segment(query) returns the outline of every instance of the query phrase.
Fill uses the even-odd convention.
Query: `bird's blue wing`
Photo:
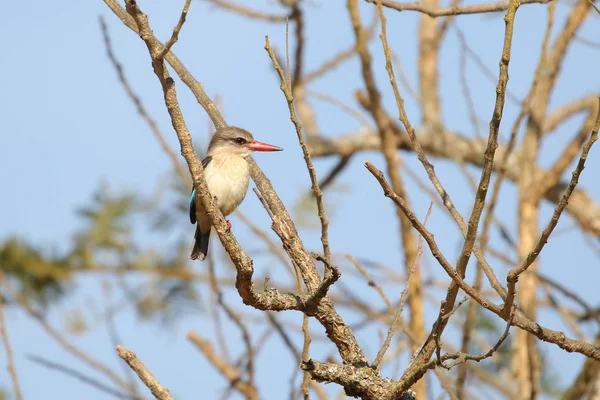
[[[190,201],[190,212],[189,214],[191,223],[194,224],[196,223],[196,208],[195,204],[196,190],[194,186],[192,189]],[[212,156],[207,156],[202,160],[202,164],[203,168],[207,168],[207,167],[212,159]]]
[[[194,198],[195,200],[196,191],[195,186],[192,190],[191,195],[189,212],[190,220],[191,223],[194,224],[196,223],[196,210],[195,203]]]

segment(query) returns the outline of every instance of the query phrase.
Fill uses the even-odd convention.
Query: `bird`
[[[216,130],[209,144],[206,157],[202,161],[205,179],[209,192],[215,199],[220,210],[225,217],[231,214],[241,203],[245,197],[249,186],[250,170],[247,159],[254,151],[268,152],[284,150],[279,147],[254,140],[253,135],[246,130],[238,127],[229,126]],[[190,256],[192,260],[204,260],[207,255],[212,223],[204,208],[196,209],[196,188],[194,187],[191,194],[189,212],[190,222],[196,225],[194,240]],[[227,219],[227,227],[231,229],[231,224]]]

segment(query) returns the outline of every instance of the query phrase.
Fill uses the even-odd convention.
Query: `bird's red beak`
[[[248,147],[254,151],[282,151],[283,149],[279,147],[269,144],[257,141],[254,141],[246,145]]]

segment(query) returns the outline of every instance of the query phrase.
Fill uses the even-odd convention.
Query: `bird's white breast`
[[[238,207],[245,197],[249,183],[249,165],[245,159],[236,155],[215,155],[205,170],[205,177],[208,188],[212,195],[217,197],[218,205],[222,213],[226,216],[232,213]]]

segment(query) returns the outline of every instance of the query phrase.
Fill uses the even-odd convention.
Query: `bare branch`
[[[392,389],[392,383],[386,380],[380,379],[372,369],[367,367],[359,368],[347,365],[343,366],[329,363],[322,363],[312,359],[307,362],[303,362],[301,366],[302,369],[309,372],[314,379],[320,382],[334,382],[343,386],[345,390],[346,395],[352,397],[360,397],[364,399],[376,399],[383,398]],[[403,400],[415,400],[414,395],[410,391],[397,398]],[[396,397],[391,398],[396,399]]]
[[[149,388],[153,395],[158,400],[172,400],[169,390],[163,387],[153,375],[137,357],[135,353],[126,349],[119,345],[115,348],[118,354],[138,376],[143,383]]]
[[[514,267],[507,275],[508,291],[508,295],[504,304],[503,313],[509,312],[512,307],[516,290],[516,284],[521,274],[535,261],[545,245],[554,229],[558,223],[560,217],[568,202],[570,197],[578,183],[579,178],[585,166],[588,154],[593,144],[598,138],[598,132],[600,128],[600,110],[598,111],[592,132],[588,140],[585,144],[569,185],[565,190],[558,205],[556,207],[550,220],[533,248],[519,266]]]
[[[406,207],[406,203],[390,189],[391,188],[385,179],[382,172],[378,170],[368,161],[364,164],[378,181],[384,191],[384,194],[397,204],[405,213],[413,226],[423,237],[427,243],[434,257],[460,289],[486,309],[506,320],[510,317],[503,310],[502,305],[497,305],[490,302],[460,277],[457,272],[443,255],[440,251],[438,246],[432,234],[420,223],[411,210]],[[513,325],[533,334],[543,341],[554,343],[561,348],[571,351],[578,352],[592,358],[600,360],[600,349],[588,343],[567,338],[564,333],[545,328],[527,318],[522,312],[516,309],[513,319]],[[421,368],[417,371],[408,371],[411,377],[424,373],[426,370],[426,364],[420,364]],[[399,386],[398,390],[402,389],[405,386]],[[402,380],[403,385],[408,381]]]
[[[289,15],[278,15],[265,13],[256,11],[237,4],[231,3],[227,1],[221,0],[208,0],[213,4],[225,10],[231,11],[237,14],[253,19],[265,21],[270,22],[284,22],[288,19]]]
[[[230,383],[236,389],[249,400],[255,400],[260,399],[255,387],[249,382],[241,378],[241,374],[238,368],[228,363],[224,360],[215,352],[213,347],[210,342],[199,336],[196,332],[190,331],[187,336],[190,341],[200,350],[205,357]]]
[[[407,296],[410,287],[411,279],[417,266],[417,262],[422,252],[422,245],[423,239],[422,235],[419,239],[419,243],[417,249],[417,255],[410,268],[406,280],[405,287],[401,294],[400,300],[394,316],[393,322],[388,331],[386,338],[373,363],[372,366],[377,369],[383,359],[385,353],[389,347],[390,343],[402,314],[403,307],[406,301]],[[425,217],[423,225],[425,227],[426,225],[432,210],[433,202],[431,202]],[[416,338],[412,338],[414,342]]]
[[[7,284],[6,286],[7,292],[21,305],[28,315],[36,320],[47,334],[53,338],[62,348],[81,361],[93,369],[101,373],[120,387],[128,391],[130,390],[129,385],[116,373],[108,366],[95,359],[87,353],[73,345],[67,338],[49,324],[40,312],[36,311],[26,298],[12,290]]]
[[[592,0],[588,0],[589,4],[594,8],[596,12],[600,15],[600,8],[597,6],[595,4]]]
[[[199,103],[205,110],[211,119],[216,129],[228,126],[214,103],[208,96],[201,83],[197,81],[185,67],[181,61],[175,56],[173,52],[169,52],[164,58],[173,68],[181,79],[190,89]],[[138,34],[140,34],[140,29],[131,15],[115,0],[104,0],[105,4],[118,16],[125,25]],[[145,41],[149,41],[151,45],[159,51],[163,46],[159,40],[151,34],[146,36]]]
[[[577,134],[573,136],[569,142],[562,150],[560,156],[546,173],[537,180],[537,183],[533,186],[534,190],[529,194],[535,199],[541,199],[546,196],[546,192],[559,183],[564,172],[575,159],[581,147],[584,143],[589,132],[593,129],[595,121],[595,117],[600,111],[591,109],[581,128]]]
[[[472,165],[480,167],[484,164],[483,153],[485,149],[485,142],[475,139],[447,130],[432,129],[423,127],[415,130],[420,146],[425,156],[440,158],[451,161],[460,160]],[[330,138],[319,137],[309,140],[308,144],[313,157],[322,157],[354,154],[359,152],[377,150],[381,148],[381,141],[377,132],[369,131],[363,131]],[[583,230],[590,232],[600,239],[600,204],[596,203],[589,194],[580,188],[572,196],[566,210],[578,223]],[[397,147],[402,150],[419,153],[412,146],[410,137],[396,125],[392,127],[397,133]],[[506,165],[506,177],[514,182],[518,179],[521,171],[518,158],[513,155]],[[555,204],[559,202],[562,192],[569,183],[562,181],[546,193],[546,200]],[[456,221],[464,235],[466,228],[461,215],[455,210],[451,210],[451,215]],[[449,194],[445,192],[442,198],[446,207],[454,208]],[[496,157],[502,158],[507,146],[500,145],[496,153]],[[534,174],[538,176],[546,172],[537,167]],[[495,162],[493,168],[497,173],[502,166]],[[481,261],[480,257],[475,246],[475,256]]]
[[[396,149],[396,139],[391,120],[387,117],[382,104],[381,94],[377,87],[373,70],[371,53],[369,53],[367,36],[361,21],[357,0],[349,0],[347,4],[356,40],[356,50],[360,59],[362,76],[368,96],[370,107],[367,108],[376,124],[381,139],[381,150],[386,163],[386,171],[390,178],[394,191],[404,198],[408,202],[408,193],[399,166],[399,155]],[[424,308],[422,304],[422,299],[419,294],[422,286],[418,263],[413,270],[412,284],[409,288],[410,329],[415,336],[420,338],[425,335],[423,319]],[[401,247],[407,274],[417,258],[417,240],[411,228],[410,223],[403,213],[397,208],[396,213],[400,228]],[[381,31],[381,38],[385,36],[385,19],[380,11]],[[421,396],[425,396],[421,388],[417,388]],[[416,350],[416,343],[412,343],[413,350]]]
[[[309,327],[309,321],[308,316],[304,313],[302,328],[303,336],[304,344],[303,342],[302,359],[301,357],[302,362],[308,362],[309,358],[309,354],[310,344],[312,340],[310,336]],[[309,400],[310,396],[309,391],[310,377],[309,373],[305,371],[304,377],[302,381],[301,388],[304,396],[304,400]]]
[[[459,364],[467,361],[468,360],[476,361],[478,362],[490,357],[495,353],[504,342],[509,335],[510,329],[514,315],[514,309],[507,321],[506,326],[504,332],[494,346],[485,353],[478,355],[473,355],[462,353],[462,352],[450,354],[447,354],[443,357],[446,359],[454,359],[454,361],[447,365],[442,363],[442,366],[447,369],[450,369]]]
[[[487,13],[503,11],[509,9],[510,1],[502,1],[493,3],[465,6],[460,6],[445,8],[434,9],[426,7],[419,3],[404,3],[387,0],[382,0],[382,6],[399,11],[415,11],[423,13],[433,18],[444,16]],[[545,4],[553,0],[524,0],[520,2],[521,5],[528,4]],[[379,0],[365,0],[366,2],[375,4]]]
[[[496,89],[496,100],[492,118],[490,122],[490,129],[487,146],[484,155],[484,163],[480,180],[476,193],[475,201],[471,215],[469,219],[467,232],[464,244],[456,266],[457,271],[464,276],[465,271],[473,249],[477,235],[477,230],[482,212],[484,208],[492,172],[492,168],[498,145],[498,140],[499,128],[504,108],[506,88],[508,81],[508,68],[510,60],[515,15],[520,3],[517,1],[511,1],[505,19],[506,25],[503,49],[500,64],[500,69],[498,83]]]
[[[352,57],[356,52],[356,46],[354,45],[347,49],[339,52],[326,61],[319,67],[303,76],[303,82],[307,84],[331,71]],[[367,41],[370,41],[375,35],[377,24],[379,20],[377,14],[378,13],[373,13],[373,17],[371,22],[367,29]]]
[[[141,397],[127,394],[110,387],[99,381],[83,374],[79,371],[61,364],[50,361],[38,356],[32,355],[28,355],[28,359],[44,367],[52,370],[61,372],[95,388],[116,398],[123,399],[141,400]]]
[[[157,56],[157,59],[163,59],[170,50],[175,43],[177,42],[179,33],[181,30],[185,22],[191,1],[192,0],[186,0],[178,22],[173,31],[172,35],[160,52]]]
[[[345,256],[350,261],[360,273],[367,281],[368,286],[373,287],[377,292],[382,299],[386,306],[389,314],[392,316],[395,314],[394,308],[391,302],[388,297],[383,290],[380,285],[377,284],[370,276],[367,271],[358,261],[354,256],[349,254]]]
[[[590,385],[597,381],[598,377],[600,377],[600,362],[590,358],[587,358],[584,362],[573,383],[563,393],[560,398],[562,400],[578,400],[583,398],[588,390]],[[595,340],[595,344],[600,347],[600,331]]]
[[[465,275],[466,267],[472,251],[474,250],[478,224],[484,204],[497,145],[498,128],[501,120],[504,103],[504,95],[508,77],[508,67],[514,22],[514,17],[519,3],[513,0],[505,18],[506,25],[504,45],[500,67],[500,76],[498,81],[496,102],[490,128],[490,135],[485,153],[483,170],[472,213],[465,233],[465,242],[457,266],[456,271],[462,279]],[[414,132],[414,129],[410,123],[404,107],[404,101],[398,90],[391,60],[391,51],[387,42],[385,23],[385,18],[380,0],[378,0],[378,6],[382,23],[382,31],[381,38],[386,60],[386,67],[399,111],[399,117],[411,139],[411,143],[424,167],[442,199],[446,200],[447,195],[436,176],[432,166],[427,159]],[[429,359],[434,350],[434,346],[430,345],[413,360],[402,377],[414,371],[415,365],[419,365]],[[454,304],[459,287],[453,282],[446,295],[446,302],[451,308]],[[491,273],[486,272],[493,286],[499,286],[493,281]],[[439,328],[440,335],[443,330],[446,322],[442,322]],[[454,207],[447,206],[451,212]],[[478,259],[483,260],[482,254]],[[410,218],[404,209],[405,215]],[[503,293],[499,289],[499,295]]]
[[[178,175],[183,182],[187,182],[188,177],[184,171],[179,161],[177,156],[168,144],[156,122],[147,112],[141,100],[133,90],[129,82],[125,76],[123,68],[121,64],[117,59],[112,48],[111,40],[104,19],[100,17],[100,23],[107,54],[109,59],[117,72],[118,78],[126,93],[136,107],[139,114],[146,122],[150,128],[153,134],[160,144],[163,151],[167,154],[173,165]]]
[[[15,396],[17,400],[23,400],[23,397],[18,377],[15,366],[12,347],[10,343],[7,330],[4,309],[4,301],[3,296],[0,295],[0,335],[6,355],[7,363],[7,367],[12,383]],[[0,270],[0,289],[4,281],[4,274]]]
[[[326,217],[323,201],[323,194],[320,188],[311,157],[304,140],[302,125],[296,115],[294,104],[294,99],[291,87],[291,83],[286,81],[285,75],[279,64],[271,47],[267,35],[266,40],[265,49],[268,53],[275,69],[279,75],[281,82],[280,87],[285,96],[290,113],[290,118],[295,127],[299,143],[302,149],[306,165],[309,173],[313,191],[315,195],[318,210],[318,214],[321,224],[321,241],[323,246],[324,256],[327,263],[330,263],[330,252],[328,236],[328,227],[329,223]]]
[[[308,95],[325,102],[327,102],[337,107],[341,110],[345,112],[350,115],[358,121],[365,127],[370,127],[371,125],[367,119],[362,114],[360,111],[345,104],[334,97],[326,94],[313,91],[310,90],[306,92]]]
[[[454,30],[466,54],[465,55],[470,57],[470,58],[488,81],[497,85],[497,75],[486,64],[478,52],[471,48],[462,30],[455,24]],[[515,94],[507,88],[505,90],[506,98],[516,105],[522,105],[523,101]]]
[[[564,122],[569,118],[581,112],[594,109],[597,105],[597,100],[600,94],[592,94],[561,106],[556,109],[545,118],[543,129],[545,135],[549,134],[557,128],[560,124]]]
[[[255,355],[251,340],[250,333],[247,326],[242,319],[223,299],[223,295],[217,282],[214,261],[212,257],[210,257],[209,262],[210,286],[217,299],[217,302],[231,321],[237,326],[241,333],[246,348],[247,362],[248,381],[250,385],[254,385],[254,369]]]

